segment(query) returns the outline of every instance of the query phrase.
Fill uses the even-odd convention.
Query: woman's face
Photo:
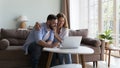
[[[57,26],[60,28],[63,27],[64,23],[65,23],[65,19],[63,17],[59,17],[61,18],[58,18],[58,22]]]

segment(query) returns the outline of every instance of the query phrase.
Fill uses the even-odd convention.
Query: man
[[[56,42],[55,44],[52,43],[54,39],[54,33],[53,28],[56,27],[57,21],[57,17],[55,15],[51,14],[49,16],[48,14],[47,21],[46,23],[42,23],[41,25],[37,25],[35,26],[40,28],[37,30],[33,29],[30,33],[26,41],[26,44],[25,42],[23,49],[24,47],[25,53],[26,54],[30,54],[32,62],[32,68],[37,68],[39,61],[39,60],[42,50],[43,47],[51,47],[49,48],[54,47],[56,46]]]

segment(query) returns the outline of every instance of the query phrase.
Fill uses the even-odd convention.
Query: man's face
[[[55,20],[51,20],[49,21],[49,25],[50,29],[52,29],[57,26],[57,19]]]

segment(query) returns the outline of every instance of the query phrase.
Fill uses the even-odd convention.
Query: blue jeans
[[[66,64],[71,64],[72,62],[71,58],[71,54],[62,54],[54,53],[53,56],[52,60],[51,65],[52,66],[60,65],[65,63]],[[57,61],[58,58],[58,63]]]
[[[72,62],[71,58],[71,54],[58,54],[59,64],[65,64],[63,63],[67,64],[71,64]]]
[[[57,58],[58,60],[58,56],[57,53],[53,53],[52,59],[50,67],[58,65]]]
[[[32,42],[28,48],[28,52],[30,55],[31,56],[32,68],[38,68],[39,59],[41,55],[42,49],[44,47],[42,47],[36,43],[34,42],[33,44]]]

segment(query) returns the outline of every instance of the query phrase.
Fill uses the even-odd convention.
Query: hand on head
[[[41,26],[39,22],[36,22],[35,27],[34,25],[35,30],[39,30]]]

